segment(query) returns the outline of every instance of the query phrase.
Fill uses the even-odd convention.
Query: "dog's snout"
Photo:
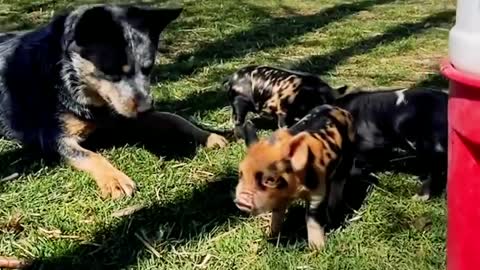
[[[140,113],[142,113],[151,110],[153,106],[153,100],[150,96],[146,96],[141,94],[137,95],[136,95],[133,101],[134,110]]]

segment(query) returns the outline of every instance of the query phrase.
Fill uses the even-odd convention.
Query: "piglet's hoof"
[[[413,196],[412,199],[416,201],[428,201],[430,199],[430,195],[426,194],[422,195],[417,194]]]
[[[324,249],[325,245],[325,237],[320,237],[318,238],[308,239],[308,243],[309,249],[316,250],[320,250]]]
[[[228,142],[225,137],[221,136],[217,134],[211,133],[209,136],[205,145],[208,148],[217,148],[215,147],[221,148],[225,147],[228,143]]]

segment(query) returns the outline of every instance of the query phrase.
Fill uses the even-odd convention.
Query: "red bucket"
[[[447,200],[448,205],[447,246],[447,270],[480,270],[480,264],[480,78],[456,70],[447,58],[441,65],[441,73],[450,80],[449,86],[450,94],[448,109],[448,118],[449,122],[448,133],[449,138],[448,155],[448,169]]]

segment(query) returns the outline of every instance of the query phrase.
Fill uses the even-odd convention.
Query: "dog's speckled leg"
[[[132,196],[135,191],[136,187],[135,183],[126,175],[110,164],[108,160],[99,154],[82,148],[74,138],[63,138],[60,142],[59,152],[72,166],[81,171],[89,173],[95,180],[100,190],[103,198],[111,196],[114,200],[125,196]]]
[[[64,134],[59,140],[57,147],[58,153],[74,167],[79,170],[89,173],[95,180],[100,189],[102,196],[106,197],[110,196],[115,199],[133,195],[136,187],[134,182],[122,172],[117,169],[105,158],[98,154],[83,148],[78,144],[94,131],[95,127],[93,123],[82,120],[71,114],[65,114],[60,117]]]
[[[154,111],[143,114],[134,120],[136,125],[148,131],[178,134],[178,135],[192,138],[196,142],[207,147],[223,147],[227,144],[227,140],[223,136],[209,132],[198,127],[193,124],[182,117],[171,113]]]

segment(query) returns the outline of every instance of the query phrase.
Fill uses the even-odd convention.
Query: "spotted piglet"
[[[307,114],[310,110],[319,105],[332,103],[334,100],[334,94],[338,92],[342,92],[346,90],[346,85],[337,89],[333,89],[317,75],[303,72],[289,70],[266,66],[251,65],[241,68],[229,77],[224,83],[224,87],[228,93],[229,98],[233,111],[233,116],[237,135],[241,134],[241,129],[245,122],[246,117],[249,112],[254,112],[266,115],[272,116],[277,119],[278,127],[283,127],[290,126]]]
[[[335,211],[341,201],[345,181],[352,165],[353,155],[351,151],[354,138],[354,133],[351,115],[346,111],[330,105],[322,105],[316,107],[296,124],[289,129],[283,128],[276,131],[268,138],[258,139],[254,128],[250,121],[246,123],[243,132],[248,148],[246,156],[239,165],[239,181],[236,188],[235,203],[240,210],[256,215],[272,211],[269,236],[274,236],[280,232],[285,213],[289,205],[296,199],[304,199],[308,204],[306,218],[309,247],[320,250],[325,244],[324,226],[326,221],[321,219]]]

